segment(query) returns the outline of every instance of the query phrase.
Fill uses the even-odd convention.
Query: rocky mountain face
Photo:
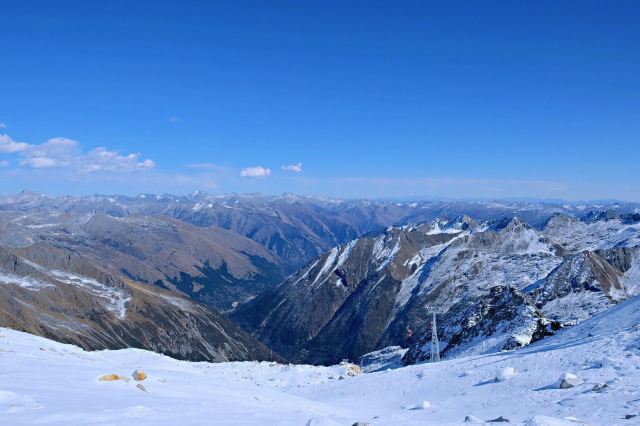
[[[402,289],[402,278],[417,272],[417,262],[422,261],[418,252],[422,249],[425,257],[441,249],[455,237],[455,233],[428,234],[421,226],[411,230],[392,228],[378,237],[365,237],[331,250],[306,266],[277,287],[268,290],[232,314],[232,318],[254,332],[256,336],[285,357],[295,361],[324,362],[335,359],[348,358],[374,350],[376,346],[374,341],[386,327],[386,320],[395,308],[396,294],[407,293],[408,289]]]
[[[56,216],[80,219],[95,212],[118,218],[141,217],[170,217],[202,228],[213,226],[231,231],[261,244],[276,256],[287,272],[294,272],[307,262],[333,247],[370,233],[379,233],[389,226],[400,226],[409,223],[420,223],[440,217],[456,217],[466,214],[480,221],[517,216],[536,227],[543,225],[554,212],[581,218],[605,214],[616,215],[640,212],[639,205],[633,203],[563,204],[551,202],[505,202],[427,201],[405,202],[358,200],[341,200],[285,194],[281,196],[267,196],[259,194],[243,194],[215,195],[198,192],[185,196],[142,194],[134,197],[101,195],[78,197],[51,197],[36,193],[25,192],[15,195],[0,197],[0,218],[13,219],[24,216],[24,224],[39,226],[57,224]],[[47,231],[47,227],[22,229],[17,225],[12,230],[13,238],[27,240]]]
[[[144,194],[133,197],[119,196],[51,197],[36,193],[25,192],[0,198],[0,244],[9,247],[23,247],[44,240],[66,245],[93,258],[111,272],[137,281],[151,283],[180,292],[211,307],[227,311],[278,283],[287,275],[331,248],[368,234],[378,234],[388,227],[430,221],[437,217],[454,217],[467,214],[481,221],[517,215],[533,226],[541,226],[554,214],[591,218],[604,215],[636,214],[640,210],[637,204],[576,205],[535,202],[460,202],[456,201],[406,202],[355,200],[337,200],[290,195],[268,196],[257,194],[212,195],[199,192],[186,196]]]
[[[76,215],[46,210],[35,215],[26,215],[15,212],[5,212],[4,224],[0,218],[0,246],[11,247],[28,247],[38,242],[49,242],[78,252],[112,274],[138,282],[151,284],[179,292],[215,309],[228,310],[235,304],[250,298],[283,279],[283,267],[280,261],[274,254],[259,243],[230,231],[213,226],[202,228],[164,216],[138,216],[118,217],[99,212]]]
[[[260,339],[287,358],[301,362],[330,363],[346,358],[354,360],[369,352],[396,345],[409,348],[404,361],[411,363],[426,360],[430,352],[430,323],[432,312],[436,313],[442,353],[446,356],[488,352],[525,345],[565,325],[571,325],[638,293],[638,239],[640,235],[640,221],[633,215],[590,216],[582,220],[556,213],[537,229],[518,217],[482,223],[465,216],[449,221],[437,220],[418,225],[390,228],[377,237],[364,237],[334,248],[308,264],[276,287],[270,289],[234,312],[231,316]]]
[[[404,202],[324,199],[286,194],[282,196],[192,194],[188,196],[167,195],[54,197],[25,192],[0,198],[0,324],[91,348],[144,347],[188,359],[260,359],[267,350],[218,312],[226,313],[279,353],[295,361],[328,363],[347,358],[354,360],[371,351],[394,345],[410,348],[405,358],[418,362],[428,350],[429,313],[436,310],[445,356],[521,345],[552,332],[554,327],[575,323],[639,291],[638,226],[640,207],[636,204],[564,204],[533,202]]]
[[[102,269],[74,251],[44,242],[38,242],[24,248],[12,249],[0,248],[0,326],[28,332],[91,350],[133,347],[152,350],[178,358],[199,361],[215,361],[269,359],[270,355],[265,347],[222,315],[169,291],[121,278]]]
[[[91,216],[80,228],[80,233],[67,235],[64,239],[65,244],[91,257],[94,261],[115,274],[121,274],[135,281],[155,284],[164,288],[184,293],[193,299],[216,309],[229,310],[234,304],[252,297],[281,280],[283,272],[278,259],[268,250],[256,242],[224,229],[213,226],[205,228],[198,227],[166,217],[140,217],[117,218],[99,213]]]

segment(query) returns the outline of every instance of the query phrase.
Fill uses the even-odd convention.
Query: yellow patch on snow
[[[141,370],[137,370],[137,369],[133,372],[132,377],[137,381],[142,381],[146,379],[147,377],[147,375],[143,372]]]
[[[127,382],[130,380],[126,377],[120,376],[116,374],[108,374],[101,376],[98,381],[116,381],[121,380]]]
[[[345,374],[346,372],[346,375],[351,377],[359,375],[363,373],[363,369],[359,366],[355,364],[344,361],[340,363],[340,366],[346,369]]]

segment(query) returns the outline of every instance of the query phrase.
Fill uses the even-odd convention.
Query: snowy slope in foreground
[[[544,425],[566,424],[619,425],[640,424],[640,417],[625,419],[627,415],[640,415],[640,298],[635,298],[558,335],[517,351],[455,359],[436,364],[416,365],[400,369],[349,377],[344,367],[287,366],[264,363],[188,363],[141,350],[86,352],[78,348],[7,329],[0,329],[0,424],[141,424],[350,425],[357,421],[388,425],[461,424],[468,415],[485,421],[503,416],[515,424]],[[111,373],[129,376],[136,367],[147,373],[146,392],[136,388],[134,382],[100,382],[97,377]],[[581,384],[569,389],[557,389],[558,377],[567,372],[576,374]],[[493,380],[506,366],[515,368],[515,375],[500,383]]]

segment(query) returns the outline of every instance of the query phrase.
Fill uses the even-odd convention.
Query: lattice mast
[[[438,337],[437,332],[436,318],[436,314],[434,311],[433,314],[431,325],[432,336],[431,343],[431,362],[440,362],[440,350]]]

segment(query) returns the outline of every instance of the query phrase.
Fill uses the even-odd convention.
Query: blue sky
[[[475,197],[488,198],[519,197],[579,199],[615,198],[640,201],[640,24],[640,1],[431,2],[167,1],[53,1],[4,1],[0,23],[0,193],[28,189],[57,194],[166,192],[185,193],[198,189],[213,192],[289,192],[346,197]]]

